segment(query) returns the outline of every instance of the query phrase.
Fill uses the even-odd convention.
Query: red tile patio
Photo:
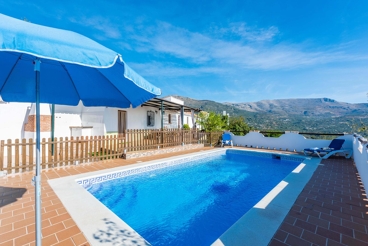
[[[327,159],[318,167],[313,176],[302,192],[272,240],[269,245],[368,245],[368,201],[364,195],[364,191],[355,167],[351,160],[339,159]],[[48,184],[47,180],[72,175],[137,163],[137,161],[145,161],[208,150],[209,148],[199,149],[127,160],[118,159],[113,161],[99,162],[42,171],[42,245],[89,245],[85,237]],[[35,245],[34,188],[31,183],[33,173],[27,173],[6,176],[0,178],[0,246],[7,245]]]
[[[278,230],[269,244],[270,246],[285,245],[350,245],[355,246],[364,245],[368,245],[368,202],[365,191],[360,180],[357,170],[352,160],[347,160],[343,158],[332,158],[322,161],[312,177],[299,196]]]

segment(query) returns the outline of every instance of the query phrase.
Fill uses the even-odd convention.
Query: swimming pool
[[[113,180],[120,177],[133,178],[132,174],[145,173],[150,170],[155,170],[156,174],[164,171],[164,169],[178,168],[183,161],[206,158],[216,155],[224,155],[225,149],[218,149],[197,154],[189,154],[178,157],[136,164],[131,166],[115,168],[108,171],[100,171],[92,173],[51,180],[49,182],[51,186],[59,197],[68,211],[91,243],[95,240],[102,240],[101,233],[104,236],[113,234],[115,239],[126,240],[130,239],[135,242],[139,241],[142,244],[149,244],[130,227],[130,223],[119,218],[92,196],[83,188],[92,189],[93,185],[100,184],[107,180]],[[284,160],[303,162],[280,182],[270,193],[254,206],[254,201],[251,209],[228,229],[225,233],[219,232],[215,238],[218,237],[213,245],[233,244],[233,241],[249,242],[249,244],[266,245],[280,224],[298,195],[314,171],[320,161],[313,158],[305,158],[301,156],[264,153],[239,150],[230,150],[233,151],[241,151],[237,154],[244,154],[251,155],[252,158],[265,157],[270,159],[274,162],[280,163],[279,159]],[[210,185],[218,194],[223,193],[229,188],[228,185],[220,184]],[[218,224],[222,223],[221,218]],[[76,182],[80,184],[76,186]]]
[[[264,157],[251,154],[243,151],[227,150],[226,154],[222,152],[167,167],[94,184],[87,187],[90,193],[127,223],[150,243],[154,245],[208,245],[212,243],[284,178],[300,164],[303,159],[298,159],[298,161],[286,160],[278,155]]]

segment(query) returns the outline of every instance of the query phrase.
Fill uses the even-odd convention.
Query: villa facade
[[[129,129],[175,129],[182,128],[183,124],[188,124],[190,128],[196,127],[195,122],[196,114],[199,110],[184,106],[184,102],[176,98],[170,97],[161,99],[155,98],[135,108],[86,107],[81,103],[75,106],[54,105],[54,130],[52,127],[52,105],[46,104],[41,104],[40,110],[41,118],[41,138],[50,138],[52,129],[55,137],[99,136],[115,134],[120,134]],[[0,102],[0,140],[10,139],[35,138],[35,104],[27,103],[10,103]]]

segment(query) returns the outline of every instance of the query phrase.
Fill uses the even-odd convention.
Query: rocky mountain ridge
[[[230,114],[230,117],[235,116],[240,116],[244,117],[247,123],[257,130],[278,130],[283,131],[290,130],[305,132],[334,133],[355,132],[362,126],[368,126],[368,103],[360,103],[356,104],[341,102],[328,98],[294,99],[264,100],[258,102],[242,103],[222,103],[209,100],[198,100],[176,95],[172,95],[184,101],[185,105],[207,111],[212,111],[218,113],[225,111]]]
[[[334,117],[356,115],[368,115],[368,103],[362,103],[356,104],[341,102],[332,99],[326,98],[312,98],[310,99],[288,99],[268,100],[264,100],[256,102],[234,103],[223,103],[226,105],[232,106],[237,108],[251,112],[262,113],[268,113],[286,115],[293,114],[291,115],[296,115],[328,117]]]

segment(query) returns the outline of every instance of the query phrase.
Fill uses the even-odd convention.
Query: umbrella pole
[[[35,230],[36,234],[36,246],[42,246],[41,225],[41,177],[40,172],[41,174],[40,165],[40,62],[39,58],[34,61],[34,67],[36,78],[36,176],[34,177],[35,189],[35,217],[36,221],[35,222],[36,226]]]
[[[51,152],[52,156],[54,156],[54,132],[55,116],[55,104],[52,104],[51,113],[51,139],[52,143]]]

